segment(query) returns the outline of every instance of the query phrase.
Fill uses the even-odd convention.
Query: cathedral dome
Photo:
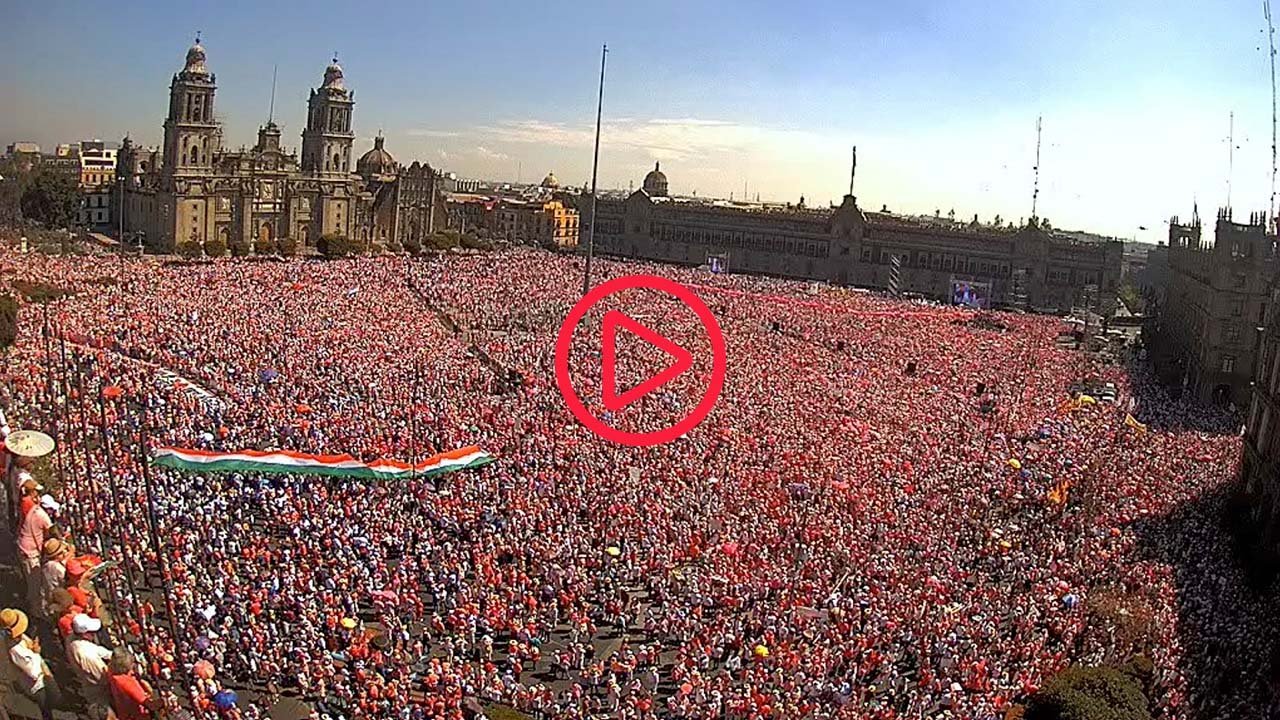
[[[551,189],[555,189],[559,188],[559,183],[553,172],[549,172],[541,182],[541,187]]]
[[[357,160],[357,173],[366,178],[375,176],[396,175],[397,165],[393,157],[384,148],[384,138],[380,135],[374,139],[374,147]]]
[[[187,50],[184,72],[202,74],[207,74],[206,61],[206,53],[200,42],[200,40],[197,36],[195,43]]]
[[[668,195],[668,182],[665,174],[661,172],[659,163],[655,162],[655,168],[645,176],[642,186],[643,190],[649,195],[653,197],[664,197]]]
[[[343,71],[336,56],[332,60],[331,64],[325,70],[323,87],[328,88],[343,89]]]

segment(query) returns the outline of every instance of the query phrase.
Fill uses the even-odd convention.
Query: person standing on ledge
[[[9,608],[0,611],[0,627],[7,635],[9,658],[17,671],[15,681],[18,688],[40,708],[42,720],[52,720],[54,707],[60,704],[60,693],[55,680],[41,654],[39,641],[25,635],[29,625],[28,616],[20,610]]]

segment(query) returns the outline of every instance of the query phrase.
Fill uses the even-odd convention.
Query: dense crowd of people
[[[1237,468],[1239,420],[1166,398],[1140,371],[1106,365],[1057,343],[1058,319],[1010,314],[979,322],[971,311],[892,301],[847,289],[659,266],[598,262],[599,279],[646,271],[690,285],[715,314],[727,341],[728,375],[716,408],[698,427],[669,444],[641,449],[604,442],[575,420],[561,400],[551,367],[557,330],[581,290],[580,260],[538,251],[508,251],[417,260],[390,257],[327,262],[102,263],[2,254],[3,277],[70,290],[49,305],[24,304],[18,341],[7,357],[4,405],[10,424],[45,428],[61,442],[57,490],[35,490],[28,462],[11,457],[16,538],[29,581],[24,615],[0,615],[33,700],[52,707],[57,694],[32,659],[61,644],[87,704],[130,718],[185,705],[201,717],[262,718],[281,696],[302,698],[318,717],[462,719],[477,700],[554,718],[996,718],[1072,662],[1095,663],[1143,650],[1153,659],[1159,718],[1207,717],[1188,670],[1209,647],[1182,644],[1182,625],[1211,626],[1212,599],[1186,602],[1168,557],[1218,557],[1223,533],[1147,533],[1149,522],[1224,485]],[[216,451],[271,449],[409,460],[474,444],[498,456],[490,466],[437,479],[372,481],[292,475],[192,474],[143,465],[158,445]],[[602,413],[612,425],[641,432],[671,425],[702,396],[703,360],[689,374],[617,413]],[[607,301],[701,355],[707,341],[697,320],[664,295],[634,290]],[[1270,658],[1233,658],[1212,706],[1254,712]],[[570,373],[587,398],[599,384],[598,311],[576,335]],[[1103,597],[1145,623],[1131,648],[1104,624]],[[623,378],[639,381],[662,363],[649,353],[620,357]],[[1268,638],[1276,615],[1261,609],[1229,632]],[[1115,402],[1070,403],[1072,396],[1108,382],[1117,387]],[[29,632],[27,618],[47,633],[43,647]],[[1150,430],[1124,424],[1130,409]]]

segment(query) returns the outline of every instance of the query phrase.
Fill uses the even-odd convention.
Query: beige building
[[[124,220],[126,232],[144,232],[147,246],[154,251],[171,252],[181,243],[203,244],[215,238],[236,252],[273,252],[286,237],[300,249],[313,248],[323,235],[348,237],[369,248],[391,248],[422,239],[447,222],[442,196],[437,187],[438,172],[426,165],[399,166],[384,148],[382,139],[352,168],[354,100],[336,58],[325,70],[321,85],[310,91],[300,156],[282,146],[280,127],[270,120],[260,128],[255,146],[233,152],[222,147],[223,133],[214,113],[216,77],[208,68],[205,50],[198,42],[188,51],[183,69],[172,77],[162,150],[137,149],[126,137],[119,154],[119,169],[125,179],[126,197]]]
[[[897,291],[947,301],[963,296],[988,307],[1017,307],[1062,313],[1086,305],[1107,315],[1113,312],[1122,251],[1120,241],[1079,233],[1067,233],[1033,225],[1016,228],[955,221],[945,217],[922,218],[862,210],[853,195],[846,195],[838,207],[808,208],[802,197],[797,204],[766,204],[671,197],[666,176],[657,165],[645,178],[641,188],[625,199],[599,199],[594,243],[600,253],[693,265],[708,265],[717,270],[807,279],[886,290],[896,283]]]
[[[536,245],[548,248],[571,249],[577,247],[579,239],[579,211],[557,199],[526,200],[503,198],[492,205],[489,213],[488,226],[493,236],[509,242]]]
[[[80,189],[83,197],[80,213],[80,224],[96,230],[105,230],[111,226],[114,200],[119,191],[114,186],[117,161],[117,150],[106,146],[101,140],[86,140],[78,144],[78,156],[80,167]]]

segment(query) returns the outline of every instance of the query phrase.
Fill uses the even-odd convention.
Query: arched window
[[[199,152],[198,147],[194,145],[190,148],[190,164],[194,165],[198,164]]]
[[[336,153],[333,156],[333,169],[336,171],[341,169],[340,158],[340,154]]]

